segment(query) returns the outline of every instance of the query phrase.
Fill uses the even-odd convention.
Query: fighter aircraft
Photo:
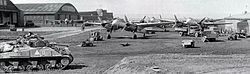
[[[211,22],[212,21],[207,21],[207,17],[205,17],[201,20],[198,22],[196,22],[198,21],[192,18],[186,19],[186,21],[181,21],[175,16],[177,15],[174,15],[175,19],[176,20],[174,26],[173,24],[173,28],[175,28],[175,30],[180,32],[180,36],[183,36],[186,32],[188,36],[189,35],[195,35],[195,37],[196,37],[200,36],[202,31],[207,30],[212,30],[212,28],[215,28],[219,25],[232,24],[228,22],[222,22],[218,20]]]
[[[147,22],[175,22],[175,20],[171,20],[167,19],[169,20],[163,19],[161,15],[160,14],[158,19],[154,17],[150,18],[151,19]]]
[[[132,23],[148,23],[145,21],[146,17],[145,15],[140,21],[129,21]]]
[[[205,27],[212,26],[216,26],[220,25],[231,24],[230,22],[219,21],[223,19],[212,19],[211,21],[211,18],[204,17],[203,19],[198,22],[196,22],[198,21],[192,18],[185,19],[187,20],[185,21],[181,21],[176,17],[178,16],[174,15],[175,19],[175,25],[172,26],[174,27],[183,26],[192,25],[196,25],[200,27],[202,27],[207,26]]]
[[[123,31],[127,31],[132,32],[135,34],[131,37],[134,39],[138,38],[137,37],[137,34],[135,33],[143,33],[143,37],[146,37],[146,34],[149,34],[149,31],[153,32],[150,30],[145,30],[145,28],[150,27],[152,27],[162,25],[167,25],[175,23],[173,22],[167,22],[151,23],[130,23],[127,17],[125,15],[125,20],[118,18],[115,19],[111,22],[113,23],[102,23],[101,25],[105,28],[106,28],[109,33],[108,32],[107,39],[110,39],[111,37],[111,33],[116,30],[120,30],[119,29]],[[101,21],[100,17],[99,20]]]

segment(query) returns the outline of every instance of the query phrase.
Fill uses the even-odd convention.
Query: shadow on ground
[[[89,67],[83,64],[72,64],[74,65],[70,65],[65,68],[65,70],[72,70],[77,69],[81,69],[85,67]]]
[[[217,40],[215,41],[211,41],[214,42],[227,42],[224,40]]]
[[[178,38],[165,37],[157,37],[151,36],[148,36],[144,37],[139,37],[136,39],[176,39]],[[132,39],[132,37],[111,37],[114,39]]]
[[[202,48],[200,47],[187,47],[187,49],[198,48]]]

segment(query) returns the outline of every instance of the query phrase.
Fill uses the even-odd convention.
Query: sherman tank
[[[46,43],[39,41],[34,42],[36,43],[32,43],[32,46],[25,44],[13,44],[13,42],[5,43],[1,43],[0,46],[0,67],[3,71],[8,73],[10,72],[29,71],[44,70],[48,70],[63,69],[67,66],[73,61],[73,57],[67,45],[61,45],[54,43]]]

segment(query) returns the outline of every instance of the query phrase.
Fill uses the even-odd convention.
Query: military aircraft
[[[201,20],[197,22],[198,21],[192,18],[185,19],[187,20],[185,21],[181,21],[176,17],[178,16],[174,15],[175,21],[176,19],[174,26],[173,24],[173,29],[174,27],[176,31],[179,31],[180,35],[181,36],[185,35],[183,34],[191,35],[191,34],[196,36],[194,37],[196,37],[200,36],[202,31],[207,30],[212,30],[214,29],[219,25],[232,24],[228,22],[219,21],[221,20],[211,21],[206,18],[208,17],[205,17]]]
[[[160,14],[158,19],[154,17],[150,18],[151,19],[147,22],[175,22],[175,20],[169,20],[163,19],[161,15]]]
[[[149,34],[150,31],[152,32],[152,30],[146,30],[145,29],[145,28],[158,26],[161,25],[167,25],[175,23],[173,22],[167,22],[151,23],[133,23],[129,22],[128,18],[125,15],[125,20],[118,18],[115,19],[111,22],[113,23],[102,23],[101,25],[108,30],[106,31],[109,32],[107,36],[107,39],[110,39],[111,37],[111,33],[116,30],[119,30],[132,32],[135,34],[131,37],[134,39],[138,38],[137,37],[137,34],[135,33],[143,33],[143,37],[146,37],[146,34]],[[99,20],[101,21],[101,19],[99,16]]]
[[[132,23],[148,23],[145,21],[146,17],[145,15],[140,21],[129,21]]]

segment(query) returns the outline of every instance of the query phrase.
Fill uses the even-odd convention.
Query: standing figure
[[[66,25],[67,23],[68,25],[68,21],[69,21],[66,17],[64,21]]]

